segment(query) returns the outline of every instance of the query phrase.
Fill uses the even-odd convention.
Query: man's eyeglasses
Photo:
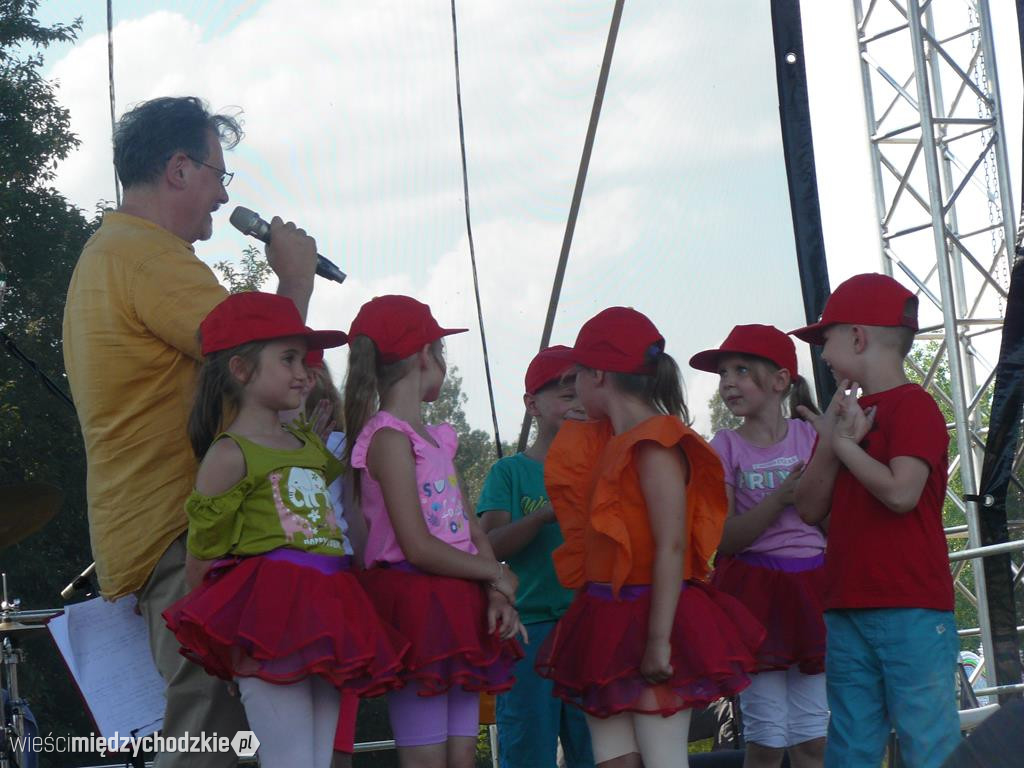
[[[189,159],[198,164],[209,168],[217,172],[220,176],[220,183],[225,189],[229,186],[233,178],[234,174],[233,172],[228,172],[224,169],[215,166],[199,160],[189,155]]]

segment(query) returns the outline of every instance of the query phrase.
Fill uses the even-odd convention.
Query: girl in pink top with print
[[[808,422],[785,417],[784,402],[788,397],[789,413],[796,413],[799,404],[817,412],[804,379],[798,375],[795,347],[788,335],[770,325],[736,325],[721,347],[696,354],[689,362],[692,368],[720,374],[719,393],[731,413],[744,419],[736,430],[720,430],[710,442],[724,464],[729,508],[712,578],[713,585],[741,600],[766,628],[766,639],[757,656],[758,672],[740,698],[747,749],[744,768],[778,768],[787,749],[793,768],[822,767],[828,712],[824,675],[825,633],[822,602],[825,537],[821,528],[803,523],[793,505],[794,489],[813,449],[816,433]]]
[[[344,409],[347,435],[356,436],[347,452],[367,530],[362,581],[380,615],[412,642],[400,674],[406,688],[388,695],[389,714],[401,765],[473,767],[481,692],[498,693],[513,687],[512,665],[523,654],[513,636],[524,632],[514,605],[518,578],[495,558],[487,537],[466,507],[453,464],[458,439],[452,426],[423,424],[421,406],[438,398],[446,371],[441,338],[467,329],[443,329],[437,324],[428,306],[406,296],[380,296],[362,306],[352,324]]]

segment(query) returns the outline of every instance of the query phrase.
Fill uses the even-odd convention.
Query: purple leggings
[[[476,738],[479,725],[479,694],[454,687],[446,693],[427,697],[419,696],[420,686],[416,683],[411,683],[402,689],[387,694],[389,717],[397,747],[415,747],[443,743],[451,737],[467,737]]]

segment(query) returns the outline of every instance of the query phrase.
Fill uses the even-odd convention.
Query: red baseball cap
[[[654,373],[656,357],[664,350],[664,338],[648,317],[633,309],[625,307],[610,307],[597,314],[583,325],[569,354],[573,362],[597,370],[649,375]]]
[[[350,327],[349,336],[365,335],[375,343],[382,363],[389,364],[407,358],[423,347],[445,336],[466,332],[467,328],[449,329],[439,327],[428,306],[410,297],[401,295],[385,295],[376,297],[362,306]]]
[[[315,331],[305,325],[293,301],[287,297],[261,292],[242,292],[230,295],[214,308],[200,324],[201,351],[204,356],[215,352],[233,348],[245,343],[297,336],[305,339],[310,350],[342,346],[348,341],[345,332],[333,330]]]
[[[525,391],[529,394],[535,394],[546,385],[559,379],[575,365],[571,357],[572,349],[563,345],[556,345],[544,349],[535,356],[528,367],[525,377]]]
[[[798,375],[796,351],[792,339],[785,333],[771,325],[752,324],[735,326],[719,348],[703,351],[691,357],[689,364],[692,368],[718,374],[719,359],[726,354],[737,354],[753,356],[767,359],[782,369],[787,369],[793,379]]]
[[[322,368],[324,365],[324,354],[322,349],[310,349],[307,353],[304,359],[304,365],[308,368]]]
[[[831,325],[850,324],[889,327],[905,327],[918,331],[916,298],[913,293],[891,277],[876,273],[867,273],[854,276],[840,284],[832,293],[827,302],[819,322],[788,332],[804,341],[814,345],[824,345],[824,330]],[[908,304],[911,299],[916,300]]]

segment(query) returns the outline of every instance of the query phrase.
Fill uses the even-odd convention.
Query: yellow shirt
[[[64,361],[84,438],[87,457],[87,492],[91,542],[102,594],[110,600],[141,589],[164,550],[188,527],[184,503],[193,488],[197,465],[185,432],[200,354],[197,333],[202,318],[227,295],[210,268],[197,258],[191,245],[153,222],[121,213],[107,212],[101,226],[85,246],[70,283],[63,322]]]

